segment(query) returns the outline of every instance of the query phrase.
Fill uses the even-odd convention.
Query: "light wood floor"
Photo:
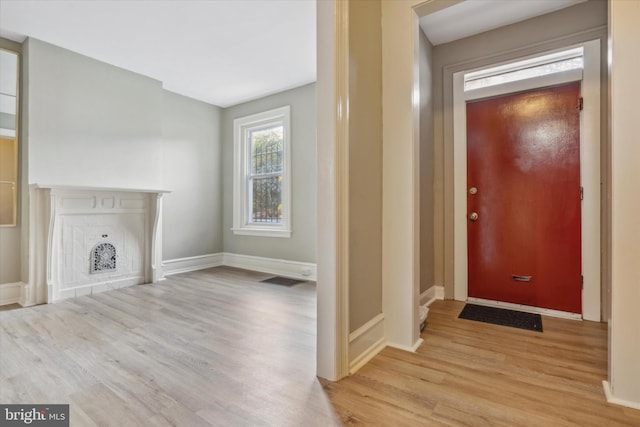
[[[325,388],[342,419],[351,424],[373,425],[520,426],[607,426],[640,426],[640,411],[630,409],[606,403],[601,382],[607,377],[607,333],[605,324],[543,317],[543,333],[480,323],[456,318],[465,304],[453,301],[437,301],[430,307],[427,326],[422,335],[424,342],[415,354],[388,347],[354,375],[336,384],[327,383]]]
[[[316,303],[314,284],[307,283],[291,287],[263,284],[258,281],[272,276],[224,268],[218,268],[173,276],[158,284],[137,286],[30,308],[0,312],[0,403],[69,403],[73,426],[253,426],[321,426],[340,425],[339,420],[315,375]]]
[[[133,287],[36,307],[0,312],[0,403],[70,403],[72,426],[326,426],[350,424],[396,426],[400,425],[583,426],[640,425],[640,412],[606,404],[599,382],[606,377],[606,328],[601,324],[544,319],[544,334],[470,322],[456,318],[462,306],[454,302],[438,302],[431,308],[423,346],[414,354],[387,348],[356,374],[337,383],[321,382],[315,377],[315,286],[309,283],[288,287],[257,283],[270,275],[220,268],[174,276],[159,284]]]

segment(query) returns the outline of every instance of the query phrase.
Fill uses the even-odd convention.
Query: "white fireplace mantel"
[[[29,279],[21,294],[21,304],[25,306],[42,303],[143,283],[157,282],[162,279],[162,198],[169,190],[33,184],[29,186],[29,247],[28,251]],[[107,271],[90,271],[90,247],[102,242],[112,242],[117,249],[117,268]]]

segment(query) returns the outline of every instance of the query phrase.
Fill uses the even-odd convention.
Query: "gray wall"
[[[227,108],[222,110],[221,126],[223,188],[223,209],[223,247],[225,252],[295,261],[315,263],[316,256],[316,88],[314,83]],[[292,233],[291,238],[280,238],[234,235],[231,229],[233,222],[233,123],[234,119],[280,107],[291,105],[291,167]]]
[[[607,141],[606,133],[607,125],[606,111],[607,101],[606,67],[607,49],[606,36],[607,14],[607,0],[591,0],[572,7],[456,41],[433,47],[434,127],[434,234],[435,248],[434,257],[435,285],[445,285],[445,294],[447,298],[453,297],[453,262],[444,262],[453,259],[453,224],[451,220],[453,208],[453,192],[445,190],[453,185],[453,170],[446,167],[448,159],[452,159],[453,148],[452,133],[453,125],[451,104],[453,89],[451,81],[453,72],[490,65],[522,56],[542,52],[601,37],[603,86],[602,95],[602,123],[603,141]],[[603,177],[607,176],[608,152],[607,143],[602,143]]]
[[[419,37],[420,106],[420,292],[423,293],[434,285],[434,184],[434,137],[433,114],[433,89],[432,82],[433,72],[432,68],[433,60],[433,48],[430,42],[422,30],[419,30]]]
[[[15,227],[6,227],[0,228],[0,284],[21,282],[21,270],[20,266],[21,260],[21,227],[19,225]]]
[[[221,108],[170,92],[163,90],[163,108],[162,131],[164,158],[163,167],[163,186],[173,192],[164,195],[163,218],[163,260],[173,259],[222,252],[222,178],[220,132]]]
[[[356,2],[349,2],[349,194],[349,299],[350,333],[377,315],[382,312],[382,125],[381,13],[380,2]]]
[[[161,135],[162,113],[162,87],[160,82],[144,76],[112,66],[76,53],[35,39],[27,39],[28,53],[25,58],[29,65],[28,83],[29,89],[27,102],[28,116],[28,156],[29,162],[28,183],[138,188],[160,188],[162,184],[162,146]]]
[[[23,109],[23,170],[28,169],[28,185],[33,183],[134,188],[164,188],[173,191],[164,198],[163,259],[171,259],[222,252],[220,108],[163,90],[160,82],[34,39],[28,39],[24,45],[26,86]],[[23,265],[23,280],[27,276]],[[23,264],[27,263],[23,251]],[[14,250],[20,245],[11,244]]]

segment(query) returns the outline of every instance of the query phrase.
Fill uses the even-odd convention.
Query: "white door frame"
[[[553,51],[565,50],[574,47],[584,47],[584,68],[582,74],[581,94],[584,99],[584,108],[581,114],[580,126],[581,142],[581,184],[584,190],[584,199],[582,203],[582,269],[584,280],[582,300],[582,317],[586,320],[601,321],[601,270],[600,250],[601,246],[600,221],[601,200],[600,195],[600,63],[600,40],[593,40],[562,48]],[[456,300],[466,301],[468,297],[467,233],[466,178],[466,110],[465,103],[469,98],[464,96],[464,74],[475,70],[470,69],[453,73],[453,88],[454,152],[453,157],[454,175],[454,296]],[[490,95],[502,94],[581,79],[572,72],[527,80],[494,88]],[[540,56],[551,52],[543,52],[528,57]],[[486,92],[475,97],[489,96]]]

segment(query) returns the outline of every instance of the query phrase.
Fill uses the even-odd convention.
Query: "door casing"
[[[476,91],[475,98],[491,96],[578,80],[582,81],[581,95],[584,99],[584,108],[581,114],[580,132],[581,136],[581,184],[584,190],[584,198],[582,206],[582,259],[584,283],[582,299],[582,316],[584,320],[601,321],[601,267],[600,250],[601,246],[600,219],[601,200],[600,191],[600,51],[600,40],[594,40],[554,50],[558,51],[574,47],[584,47],[584,68],[581,73],[561,73],[493,87],[483,91]],[[454,175],[454,299],[464,301],[468,298],[467,268],[466,168],[466,101],[474,98],[467,98],[463,88],[465,74],[474,70],[464,70],[453,74],[454,151],[453,155]],[[543,313],[562,316],[562,313],[541,309]],[[545,55],[552,52],[539,53],[529,57]]]

